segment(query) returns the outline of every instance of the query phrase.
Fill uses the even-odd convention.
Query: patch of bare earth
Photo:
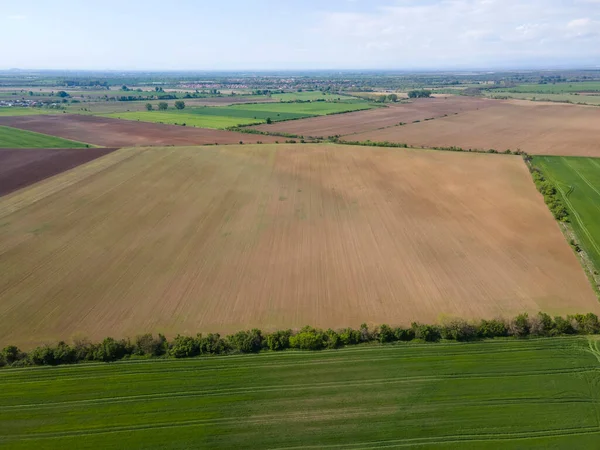
[[[123,120],[85,115],[56,114],[47,115],[8,117],[0,117],[0,125],[13,127],[107,147],[145,146],[154,145],[189,145],[212,144],[235,144],[241,141],[245,143],[270,142],[275,142],[276,137],[239,133],[221,130],[208,129]]]
[[[252,128],[262,131],[294,134],[309,137],[325,137],[339,135],[348,135],[397,125],[401,122],[410,123],[416,120],[421,120],[486,108],[499,101],[487,99],[464,97],[447,97],[443,98],[420,99],[407,103],[391,104],[387,106],[370,110],[316,117],[256,126]]]
[[[412,146],[437,147],[457,146],[466,149],[495,149],[499,151],[520,149],[532,154],[600,157],[600,108],[565,104],[529,102],[523,101],[509,101],[481,110],[419,123],[356,134],[349,140],[372,141],[386,141],[404,143]]]
[[[122,149],[90,163],[0,199],[0,283],[0,344],[14,343],[25,348],[59,339],[134,336],[141,332],[187,333],[215,331],[225,333],[257,326],[266,330],[305,326],[340,327],[371,323],[407,324],[413,321],[433,322],[444,316],[478,318],[541,311],[557,314],[600,311],[599,304],[577,260],[536,190],[521,157],[344,146],[299,145],[254,145],[193,148]]]
[[[0,149],[0,196],[7,194],[85,163],[116,150],[107,148],[71,149],[20,149]]]

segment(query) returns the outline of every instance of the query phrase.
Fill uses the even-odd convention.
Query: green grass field
[[[192,126],[206,128],[223,129],[228,127],[265,122],[262,120],[250,118],[207,115],[203,115],[191,113],[187,110],[180,112],[173,110],[171,111],[138,111],[103,114],[101,116],[106,117],[149,122],[180,125],[184,123],[188,126]]]
[[[56,137],[34,132],[22,130],[10,127],[0,126],[0,148],[80,148],[89,147],[89,145]]]
[[[522,84],[509,89],[504,89],[508,92],[514,92],[545,93],[549,93],[558,94],[572,92],[580,92],[591,91],[596,92],[600,91],[600,82],[596,81],[584,82],[568,82],[552,84]]]
[[[314,115],[324,115],[352,111],[368,109],[375,107],[374,105],[363,101],[358,101],[354,102],[318,102],[296,103],[266,103],[250,104],[234,105],[227,107],[233,109],[239,109],[247,111],[266,111],[278,113],[288,113]]]
[[[322,99],[330,101],[344,101],[348,102],[357,101],[351,97],[328,93],[324,93],[320,91],[303,91],[301,92],[292,92],[280,94],[272,94],[272,98],[282,101],[292,101],[301,100],[305,101],[310,100],[317,100]]]
[[[41,448],[131,448],[210,448],[349,449],[410,447],[422,449],[595,448],[600,440],[600,359],[597,340],[580,337],[531,340],[501,340],[464,344],[411,344],[349,348],[335,351],[265,353],[258,355],[219,357],[185,360],[138,361],[45,368],[5,369],[0,372],[0,447],[8,449]]]
[[[600,159],[594,158],[547,156],[535,156],[532,164],[541,168],[545,175],[551,178],[555,185],[560,189],[560,193],[571,211],[570,220],[579,242],[595,265],[596,269],[600,269]]]
[[[314,116],[311,114],[307,114],[288,112],[281,112],[268,110],[264,111],[260,110],[255,110],[242,108],[243,104],[238,107],[206,107],[186,108],[185,111],[190,114],[243,118],[250,119],[257,119],[259,122],[270,118],[274,121],[289,120],[310,117]],[[254,105],[246,105],[251,107]]]
[[[18,107],[0,107],[0,116],[20,116],[29,115],[44,114],[61,113],[61,110],[55,110],[44,108],[38,108],[30,107],[32,108]]]

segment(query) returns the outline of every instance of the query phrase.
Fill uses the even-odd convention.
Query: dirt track
[[[85,163],[112,152],[117,149],[103,148],[75,149],[23,149],[0,149],[0,196],[7,194]]]
[[[51,115],[21,116],[15,117],[0,117],[0,125],[4,125],[61,137],[86,143],[108,147],[179,145],[219,144],[254,143],[261,141],[267,143],[282,139],[275,137],[232,132],[220,130],[206,129],[123,120],[84,115],[55,114]]]
[[[499,102],[495,100],[465,97],[447,97],[415,100],[411,103],[394,104],[384,107],[371,110],[303,119],[253,127],[258,130],[270,132],[283,132],[309,137],[325,137],[337,135],[347,135],[397,125],[401,122],[410,123],[416,120],[423,120],[436,117],[480,109],[487,108]]]
[[[347,140],[361,140],[400,142],[415,146],[457,146],[466,149],[495,149],[499,151],[520,149],[532,154],[600,157],[600,108],[595,107],[519,101],[502,102],[486,109],[409,125],[362,133],[350,136]]]
[[[229,332],[258,326],[266,330],[311,325],[333,328],[371,323],[408,324],[412,321],[434,322],[445,316],[475,318],[543,311],[553,314],[600,311],[600,306],[576,258],[534,186],[521,157],[344,146],[299,144],[284,146],[249,145],[196,148],[123,149],[0,199],[0,347],[12,343],[26,347],[60,339],[134,336],[142,332],[166,333]]]

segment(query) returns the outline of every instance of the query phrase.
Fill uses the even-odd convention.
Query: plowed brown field
[[[48,341],[78,337],[132,336],[140,332],[191,333],[211,331],[228,332],[255,326],[267,329],[312,325],[324,327],[358,326],[361,322],[406,324],[414,320],[432,322],[446,315],[465,317],[490,317],[543,310],[551,313],[600,312],[598,302],[576,258],[533,185],[522,159],[510,156],[324,145],[256,146],[246,145],[196,148],[124,149],[0,199],[0,345],[13,343],[26,347]]]
[[[111,147],[162,145],[234,144],[241,141],[245,143],[268,142],[275,142],[279,138],[268,136],[239,133],[220,130],[207,129],[124,120],[84,115],[55,114],[54,115],[18,116],[0,117],[0,125],[4,125],[102,146]]]
[[[410,103],[392,104],[386,107],[363,111],[304,119],[257,126],[252,128],[268,132],[282,132],[310,137],[325,137],[337,135],[347,135],[397,125],[401,122],[410,123],[416,120],[422,120],[447,115],[486,108],[501,102],[497,100],[465,97],[447,97],[415,100]]]
[[[518,148],[531,154],[600,157],[600,108],[595,107],[518,101],[500,103],[485,109],[414,124],[352,135],[348,140],[357,141],[385,141],[405,143],[409,145],[430,147],[453,146],[476,149],[517,150]]]
[[[0,196],[7,194],[39,181],[73,168],[116,150],[107,148],[71,149],[0,149]]]

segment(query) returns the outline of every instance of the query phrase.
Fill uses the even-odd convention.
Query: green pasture
[[[26,107],[0,107],[0,117],[5,116],[18,116],[31,115],[44,114],[61,113],[60,110],[46,108]]]
[[[261,123],[265,121],[251,118],[194,114],[186,110],[180,112],[175,110],[167,111],[140,111],[122,112],[106,114],[101,114],[102,117],[116,118],[139,121],[169,124],[182,125],[206,128],[223,129],[228,127]]]
[[[317,352],[292,351],[244,356],[212,357],[184,360],[143,360],[103,364],[88,364],[47,368],[4,369],[0,371],[0,447],[7,449],[89,449],[239,448],[318,449],[408,448],[439,449],[580,449],[595,448],[600,440],[600,366],[597,341],[579,337],[523,340],[500,340],[463,344],[459,343],[378,345]]]
[[[10,127],[0,126],[0,148],[78,148],[91,147],[89,145],[57,137]]]
[[[586,251],[596,268],[600,270],[600,159],[594,158],[550,156],[534,156],[533,165],[540,167],[543,173],[556,185],[570,212],[570,221],[577,236],[578,242]]]
[[[337,101],[347,102],[350,101],[355,101],[357,100],[347,96],[329,93],[325,93],[321,91],[303,91],[301,92],[293,92],[278,94],[272,94],[271,97],[278,100],[283,101],[312,101],[316,100]]]
[[[587,91],[600,92],[600,82],[596,81],[589,81],[584,82],[564,82],[553,84],[524,84],[503,90],[509,92],[513,92],[555,94],[574,92],[583,92]]]
[[[354,102],[317,102],[295,103],[264,103],[250,104],[234,105],[227,107],[233,109],[241,109],[247,111],[265,111],[279,113],[306,114],[307,115],[324,115],[361,110],[370,109],[376,107],[372,104],[362,101]]]
[[[259,121],[266,121],[267,118],[271,118],[274,121],[279,121],[296,119],[309,117],[313,117],[313,114],[290,113],[267,110],[266,111],[247,109],[243,108],[243,105],[236,105],[235,108],[229,106],[221,107],[215,107],[211,106],[187,108],[185,109],[186,113],[192,114],[213,116],[234,117],[250,119],[256,119]],[[251,108],[253,105],[245,105]]]

